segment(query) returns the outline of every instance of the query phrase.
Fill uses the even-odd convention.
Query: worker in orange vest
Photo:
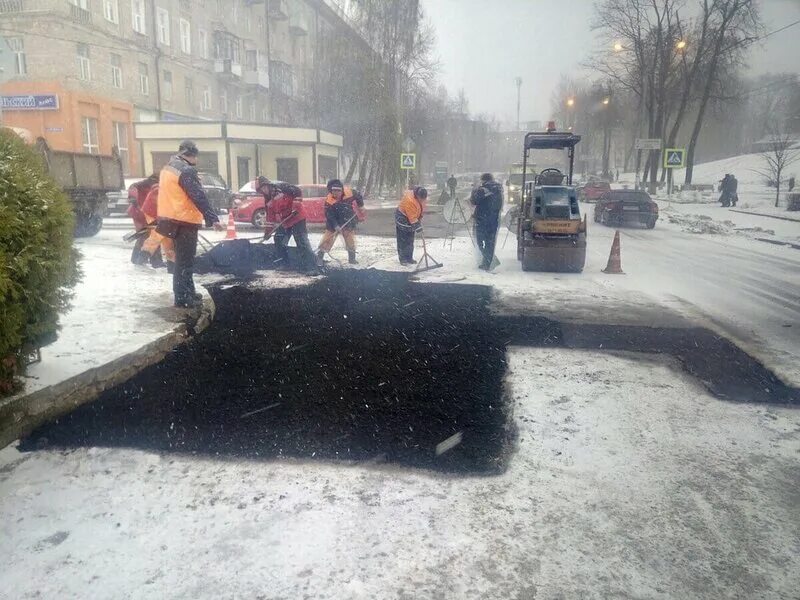
[[[395,214],[397,247],[398,255],[401,265],[415,264],[413,257],[415,234],[422,232],[422,220],[424,209],[424,203],[429,195],[425,187],[416,187],[412,190],[406,190],[399,204]]]
[[[207,226],[219,231],[223,229],[218,217],[209,202],[201,184],[196,167],[199,151],[194,141],[186,140],[180,144],[178,152],[160,172],[159,184],[157,232],[174,241],[175,255],[175,266],[173,276],[174,306],[188,308],[202,304],[202,296],[196,293],[193,278],[193,263],[197,248],[198,232],[204,221]]]
[[[363,210],[364,202],[363,197],[359,192],[344,186],[339,179],[331,179],[327,185],[328,193],[325,203],[326,229],[317,251],[317,266],[322,266],[324,254],[330,252],[337,235],[341,233],[346,245],[350,264],[358,264],[356,258],[355,230],[357,221],[363,221]]]

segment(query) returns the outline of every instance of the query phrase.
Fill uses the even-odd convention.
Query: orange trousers
[[[142,250],[146,252],[152,256],[157,251],[160,246],[165,260],[169,262],[175,262],[175,254],[174,241],[171,239],[156,232],[155,227],[153,227],[148,237],[142,245]]]
[[[327,228],[319,245],[318,250],[328,253],[331,251],[336,237],[336,231],[329,231]],[[355,232],[351,229],[345,228],[341,230],[341,234],[344,239],[347,249],[352,252],[356,251]]]

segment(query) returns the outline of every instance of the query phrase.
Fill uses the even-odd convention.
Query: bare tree
[[[779,207],[779,202],[782,179],[788,167],[800,158],[800,149],[793,147],[796,142],[789,132],[782,130],[778,124],[774,124],[771,128],[768,149],[760,153],[765,163],[765,167],[756,171],[765,177],[770,185],[774,185],[776,189],[775,207]]]
[[[704,123],[706,112],[714,90],[719,83],[720,73],[726,61],[736,63],[740,61],[746,47],[756,39],[761,29],[761,24],[757,0],[712,0],[704,2],[704,12],[708,14],[709,27],[712,31],[705,66],[702,70],[703,89],[696,115],[687,150],[687,167],[685,173],[685,184],[691,184],[692,180],[696,146]]]

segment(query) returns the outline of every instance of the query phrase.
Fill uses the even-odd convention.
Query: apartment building
[[[113,145],[125,149],[127,172],[142,175],[143,162],[134,135],[134,122],[206,120],[224,122],[242,122],[301,127],[318,126],[311,93],[320,36],[348,25],[332,0],[0,0],[0,34],[15,54],[15,74],[1,89],[5,124],[33,129],[33,135],[46,137],[54,148],[73,151],[108,152]],[[46,95],[56,98],[45,107],[23,99]]]

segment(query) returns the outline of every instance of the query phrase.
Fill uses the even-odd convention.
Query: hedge
[[[58,315],[68,307],[72,291],[80,276],[77,251],[72,247],[74,220],[69,199],[46,173],[40,156],[11,130],[0,128],[0,397],[18,389],[15,378],[28,354],[55,338],[58,327]]]

